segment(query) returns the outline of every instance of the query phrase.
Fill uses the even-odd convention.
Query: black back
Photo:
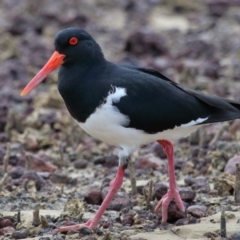
[[[154,133],[173,128],[200,118],[209,118],[201,124],[231,120],[240,117],[240,105],[236,102],[213,96],[203,94],[180,85],[172,81],[160,73],[154,70],[139,68],[131,66],[124,66],[116,65],[105,60],[99,45],[95,42],[91,36],[82,39],[78,46],[73,48],[63,45],[62,34],[66,40],[70,38],[76,29],[73,31],[64,32],[56,37],[61,39],[55,41],[58,51],[67,55],[66,62],[61,68],[59,72],[59,90],[71,115],[80,122],[85,122],[88,118],[103,102],[113,87],[120,87],[126,89],[127,95],[121,98],[119,102],[112,103],[119,111],[130,119],[129,125],[124,127],[139,129],[149,133]],[[85,35],[84,30],[77,30],[78,36]]]

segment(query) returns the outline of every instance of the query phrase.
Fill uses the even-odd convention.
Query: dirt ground
[[[169,219],[166,225],[161,225],[161,215],[154,212],[154,207],[167,190],[167,160],[160,146],[155,143],[142,147],[132,158],[137,182],[137,194],[132,194],[130,171],[126,171],[123,186],[107,210],[97,229],[93,231],[85,230],[63,234],[56,234],[57,227],[76,222],[84,222],[94,214],[105,196],[109,183],[115,175],[118,164],[116,149],[92,138],[84,133],[75,123],[69,115],[57,89],[57,70],[53,73],[29,95],[20,98],[21,90],[46,62],[54,50],[53,42],[55,34],[61,29],[76,26],[86,29],[101,46],[106,58],[111,61],[156,69],[175,81],[200,91],[240,102],[240,0],[125,0],[121,1],[113,0],[47,0],[38,1],[0,0],[0,198],[0,239],[19,239],[60,240],[64,239],[111,240],[204,239],[240,239],[240,204],[235,201],[240,198],[240,174],[236,177],[236,163],[240,163],[240,120],[209,125],[203,127],[186,139],[180,139],[175,146],[177,180],[181,196],[186,205],[186,214],[180,213],[173,201],[169,208]],[[224,219],[226,223],[226,235],[224,231]],[[222,211],[226,215],[221,217]]]

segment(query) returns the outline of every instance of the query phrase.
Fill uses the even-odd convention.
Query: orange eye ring
[[[69,40],[69,44],[72,45],[76,45],[78,42],[78,38],[76,37],[71,37]]]

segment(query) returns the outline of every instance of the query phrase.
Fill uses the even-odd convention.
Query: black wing
[[[149,133],[154,133],[173,128],[200,118],[207,118],[206,120],[200,123],[201,124],[225,121],[240,118],[240,104],[236,102],[218,97],[207,95],[180,85],[172,81],[168,78],[155,70],[139,68],[128,66],[124,66],[125,72],[122,84],[123,87],[127,86],[127,96],[122,97],[120,101],[113,104],[118,108],[120,112],[128,116],[130,120],[128,127],[139,129]]]

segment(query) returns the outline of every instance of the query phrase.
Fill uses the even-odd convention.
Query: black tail
[[[188,90],[189,93],[193,95],[201,101],[208,105],[212,108],[212,113],[210,117],[205,121],[200,124],[206,123],[210,123],[227,121],[232,120],[239,118],[240,118],[240,103],[236,102],[232,100],[225,99],[220,97],[207,95],[190,89],[190,93]]]

